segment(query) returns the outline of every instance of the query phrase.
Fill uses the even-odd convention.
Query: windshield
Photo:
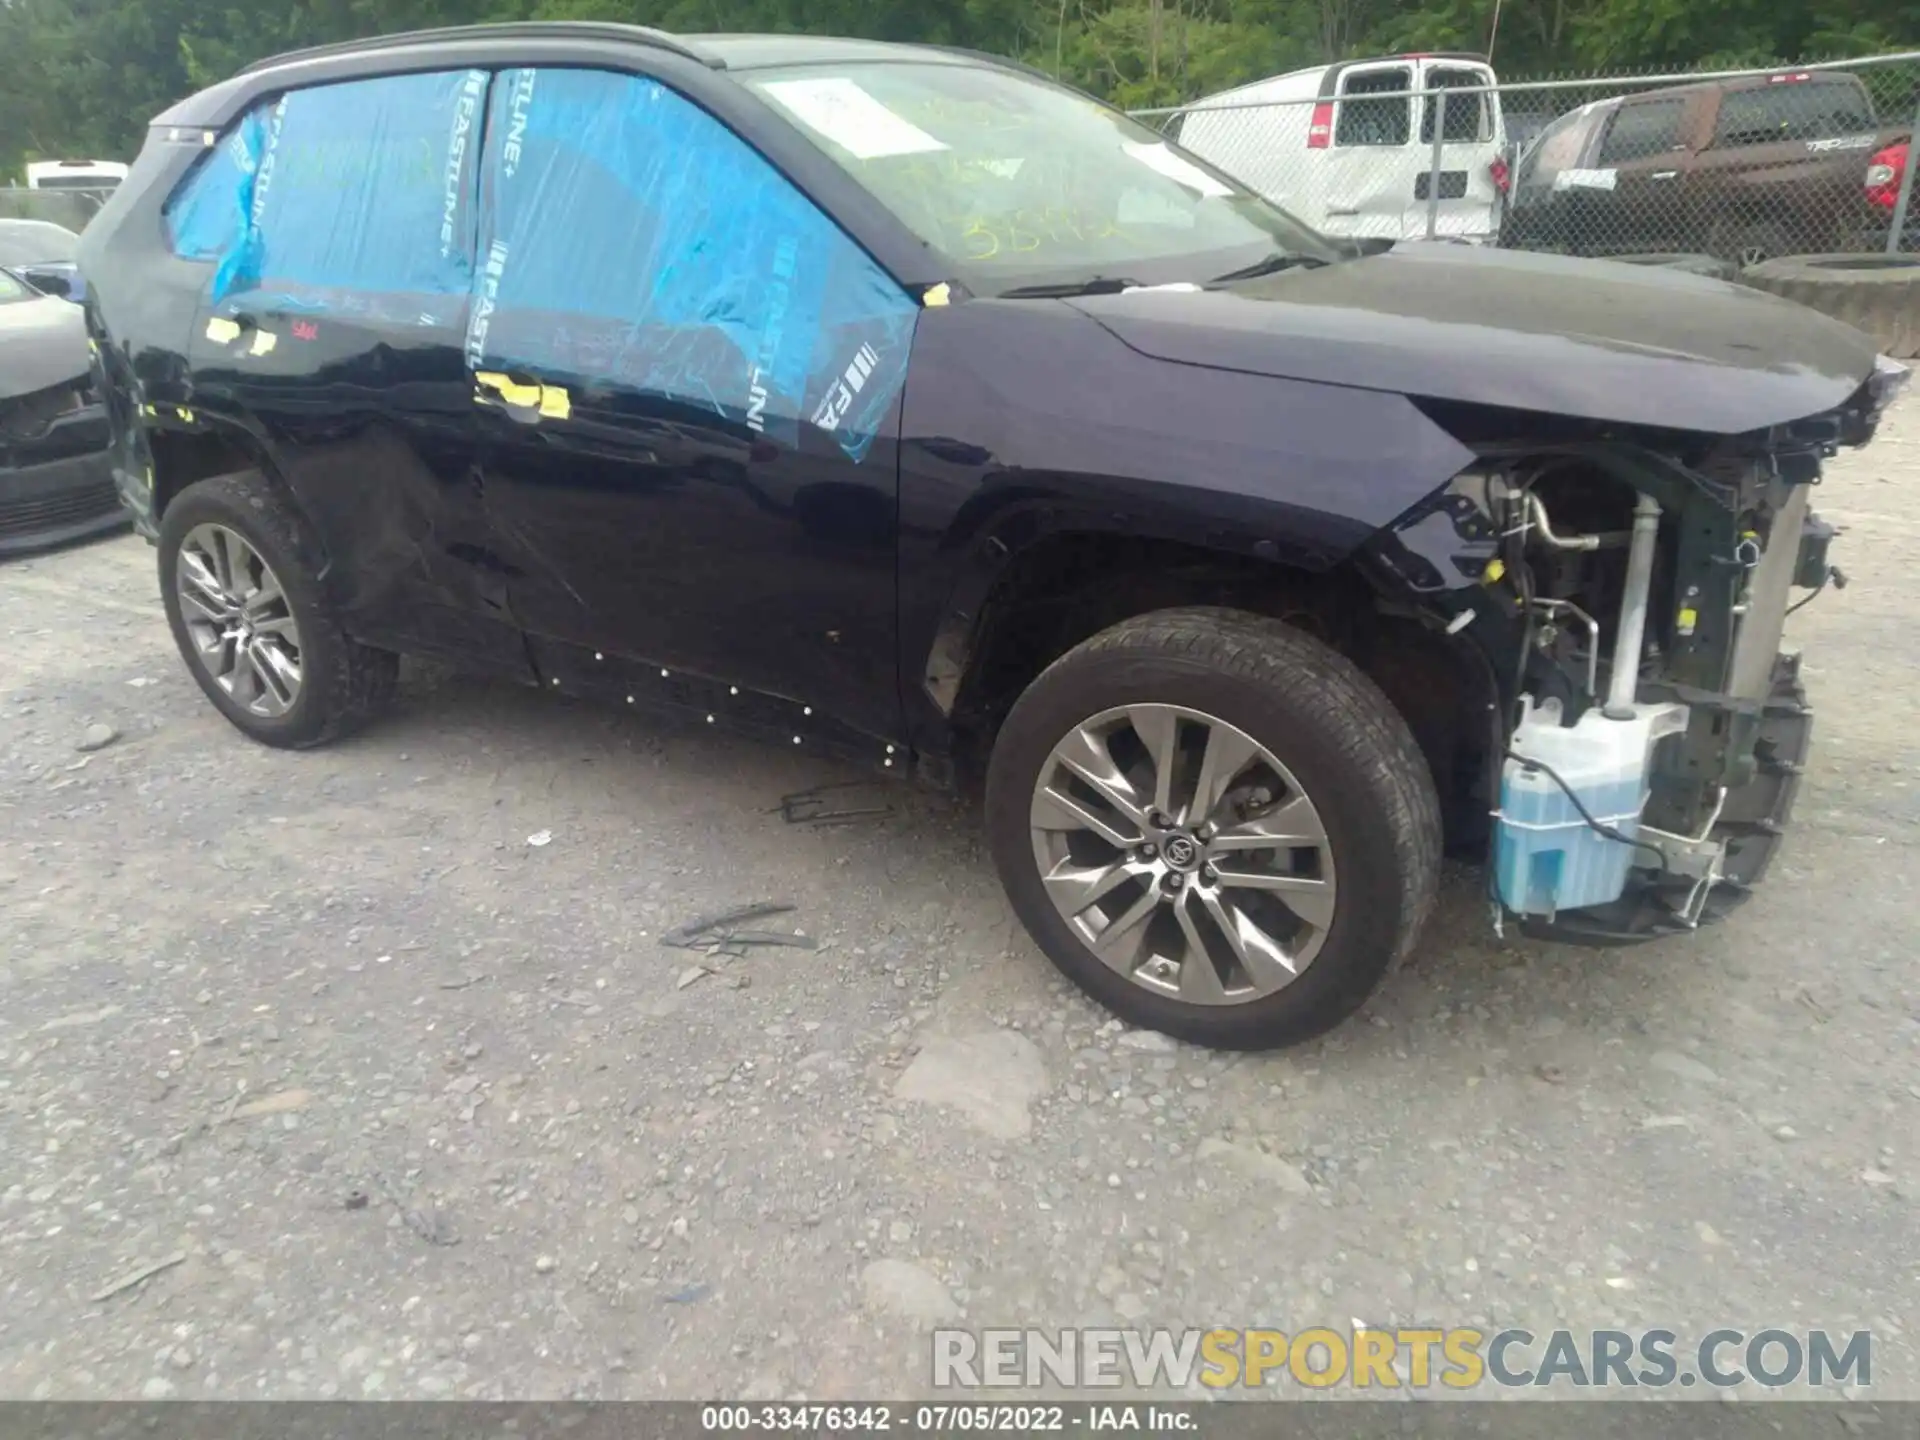
[[[6,271],[0,270],[0,304],[5,304],[30,298],[35,293],[30,291]]]
[[[1127,117],[1075,92],[1037,78],[989,67],[918,63],[853,64],[761,70],[744,77],[913,232],[950,263],[956,276],[978,292],[992,293],[1040,280],[1070,281],[1104,277],[1152,283],[1203,281],[1279,251],[1322,261],[1342,254],[1311,230]]]
[[[0,221],[0,264],[17,265],[70,262],[75,258],[78,236],[62,227],[48,222],[32,221]]]

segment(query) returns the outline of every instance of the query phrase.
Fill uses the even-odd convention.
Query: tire
[[[277,748],[304,749],[326,744],[365,723],[391,699],[397,683],[398,656],[351,640],[318,581],[320,551],[304,522],[288,501],[256,471],[216,476],[193,484],[168,504],[158,532],[158,574],[169,624],[186,665],[215,708],[249,738]],[[210,634],[206,609],[182,595],[181,573],[203,563],[210,536],[215,550],[226,546],[225,535],[237,536],[267,570],[251,572],[276,581],[282,600],[273,606],[273,618],[260,620],[262,636],[270,624],[280,627],[283,658],[288,635],[299,674],[289,699],[276,693],[255,708],[246,703],[247,690],[222,683],[196,637]],[[267,696],[266,670],[253,666],[251,686]]]
[[[1742,277],[1746,283],[1813,308],[1857,328],[1874,339],[1885,354],[1902,359],[1920,356],[1920,254],[1846,253],[1782,257],[1747,268]]]
[[[1734,262],[1711,255],[1679,252],[1613,255],[1606,257],[1620,263],[1671,269],[1723,280],[1736,280],[1739,276],[1739,268]]]
[[[1738,268],[1744,268],[1791,252],[1797,248],[1787,228],[1777,223],[1748,221],[1740,222],[1728,221],[1715,226],[1708,241],[1708,250],[1715,256],[1733,263]]]
[[[1051,664],[1016,701],[997,738],[988,767],[986,818],[990,849],[1013,908],[1050,961],[1087,993],[1127,1022],[1207,1046],[1261,1050],[1301,1042],[1332,1027],[1353,1013],[1411,947],[1434,901],[1442,844],[1439,808],[1430,773],[1407,724],[1375,685],[1343,656],[1281,621],[1230,609],[1169,609],[1130,619],[1087,640]],[[1095,908],[1071,917],[1051,896],[1042,851],[1061,842],[1054,800],[1063,766],[1059,750],[1099,725],[1118,725],[1100,751],[1116,766],[1129,754],[1143,792],[1152,793],[1157,766],[1139,767],[1154,751],[1127,716],[1169,711],[1201,717],[1261,749],[1262,759],[1227,778],[1281,775],[1279,793],[1247,793],[1276,824],[1296,787],[1311,807],[1302,828],[1320,833],[1308,861],[1331,885],[1322,925],[1283,914],[1299,964],[1296,976],[1263,993],[1253,968],[1238,971],[1226,929],[1181,921],[1177,906],[1142,923],[1144,969],[1138,956],[1116,968],[1100,958],[1082,926],[1084,916],[1104,921],[1094,939],[1104,945],[1127,911],[1178,882],[1162,872],[1159,889],[1130,879]],[[1211,846],[1178,902],[1208,913],[1207,895],[1270,906],[1259,890],[1236,890],[1230,868],[1268,875],[1266,862],[1222,854],[1215,872]],[[1182,717],[1162,752],[1177,758],[1168,768],[1206,789],[1206,768],[1190,741],[1214,733]],[[1222,989],[1206,1004],[1188,999],[1187,979],[1198,935],[1221,961],[1210,968]],[[1111,850],[1125,870],[1144,869],[1145,845],[1117,851],[1104,839],[1068,831],[1064,841],[1097,849],[1096,870]],[[1077,883],[1085,848],[1049,873]],[[1181,949],[1177,978],[1168,977],[1161,944]],[[1194,856],[1167,850],[1154,861],[1163,872]],[[1295,858],[1309,853],[1304,846],[1271,853]],[[1213,837],[1223,848],[1244,826]]]

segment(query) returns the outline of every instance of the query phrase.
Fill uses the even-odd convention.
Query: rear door
[[[295,90],[257,105],[220,138],[169,201],[165,218],[175,254],[205,263],[208,279],[190,341],[193,405],[179,423],[243,427],[291,489],[327,551],[329,581],[355,635],[396,648],[440,654],[462,665],[524,676],[524,644],[505,607],[506,589],[481,502],[477,461],[479,421],[463,356],[472,273],[474,163],[490,76],[475,69],[375,77]]]
[[[1420,101],[1421,123],[1416,152],[1418,171],[1414,178],[1413,203],[1403,225],[1404,235],[1425,236],[1431,213],[1435,235],[1487,239],[1497,231],[1502,195],[1496,180],[1496,160],[1505,165],[1503,130],[1494,74],[1489,67],[1468,62],[1431,59],[1418,61],[1417,79],[1422,90],[1462,90],[1469,93],[1424,96]],[[1433,169],[1433,142],[1437,124],[1441,143],[1437,202],[1430,203]]]
[[[1569,182],[1582,175],[1594,146],[1595,132],[1611,118],[1611,109],[1596,101],[1550,123],[1516,158],[1510,194],[1502,229],[1501,244],[1518,248],[1577,253],[1574,188]]]
[[[1414,156],[1413,91],[1417,73],[1413,61],[1398,60],[1352,64],[1333,71],[1334,116],[1331,144],[1312,153],[1322,157],[1318,179],[1327,231],[1334,235],[1404,238],[1415,177],[1420,167]]]
[[[1865,88],[1854,75],[1794,71],[1719,92],[1708,141],[1695,162],[1687,186],[1688,203],[1700,247],[1747,264],[1779,254],[1849,249],[1861,224],[1862,175],[1877,143],[1877,121]]]
[[[1644,96],[1623,102],[1612,115],[1600,139],[1592,165],[1560,175],[1569,201],[1567,227],[1576,254],[1607,255],[1662,252],[1687,248],[1687,212],[1681,184],[1688,158],[1687,125],[1692,96]]]

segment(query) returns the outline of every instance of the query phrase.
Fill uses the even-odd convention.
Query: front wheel
[[[1282,622],[1230,609],[1184,609],[1151,613],[1104,631],[1058,659],[1019,697],[996,741],[988,773],[987,819],[991,852],[1015,910],[1049,959],[1087,992],[1128,1022],[1218,1048],[1269,1048],[1309,1039],[1352,1014],[1411,945],[1433,901],[1442,846],[1438,805],[1427,766],[1403,719],[1369,679],[1337,652]]]

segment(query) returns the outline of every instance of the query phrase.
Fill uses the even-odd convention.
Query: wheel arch
[[[1375,567],[1362,567],[1352,552],[1250,543],[1209,545],[1201,538],[1125,529],[1123,518],[1036,505],[1013,512],[979,534],[914,683],[946,719],[954,763],[965,777],[981,774],[997,730],[1014,700],[1053,660],[1104,629],[1155,611],[1200,605],[1238,610],[1295,624],[1352,660],[1386,695],[1419,741],[1446,813],[1450,845],[1476,846],[1485,834],[1480,791],[1489,738],[1488,705],[1498,705],[1492,676],[1465,643],[1422,618],[1416,608],[1384,593]]]
[[[148,428],[146,443],[153,470],[151,512],[156,529],[163,520],[168,507],[193,484],[225,474],[254,473],[303,521],[304,541],[319,551],[313,558],[323,584],[330,578],[331,569],[320,526],[273,458],[269,445],[244,424],[202,411],[187,411],[188,418]]]

